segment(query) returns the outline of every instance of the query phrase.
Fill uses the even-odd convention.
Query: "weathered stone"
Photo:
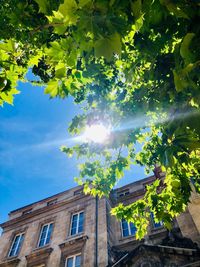
[[[14,266],[25,267],[65,267],[66,258],[76,255],[81,255],[81,266],[86,267],[125,266],[179,266],[177,264],[186,262],[185,257],[193,261],[197,260],[198,249],[197,245],[200,240],[199,229],[200,231],[200,202],[199,197],[195,192],[186,212],[180,215],[174,223],[174,227],[179,230],[172,235],[163,227],[154,228],[152,222],[149,228],[148,236],[143,240],[137,241],[134,236],[123,237],[122,233],[121,224],[115,217],[110,215],[111,208],[121,202],[128,204],[142,197],[145,192],[146,185],[152,183],[157,177],[152,176],[112,191],[110,197],[98,199],[81,193],[75,195],[75,192],[81,192],[82,188],[78,187],[71,189],[14,211],[9,214],[9,220],[1,225],[3,229],[3,233],[0,239],[0,267],[10,267]],[[84,219],[83,232],[76,235],[71,236],[71,226],[72,214],[84,211]],[[39,248],[38,242],[42,225],[53,223],[53,227],[50,242],[43,247]],[[21,248],[18,254],[14,258],[8,257],[11,246],[15,236],[20,233],[24,233],[25,237]],[[163,174],[159,172],[156,175],[163,179]],[[175,248],[183,246],[182,250]],[[191,245],[195,252],[191,250]],[[188,247],[190,243],[190,251]],[[162,265],[164,261],[166,265]]]

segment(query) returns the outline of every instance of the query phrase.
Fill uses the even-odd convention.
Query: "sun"
[[[110,133],[110,127],[106,127],[102,124],[92,124],[94,125],[87,126],[83,135],[83,139],[88,142],[103,143],[109,137]]]

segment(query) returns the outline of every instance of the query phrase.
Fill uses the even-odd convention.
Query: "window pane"
[[[17,247],[20,237],[20,235],[16,236],[15,237],[15,238],[12,244],[12,246],[11,250],[9,254],[10,257],[16,255],[16,251]]]
[[[162,226],[162,222],[157,222],[159,223],[154,222],[154,226],[155,228],[160,227]]]
[[[74,214],[72,217],[71,231],[71,235],[75,235],[77,232],[77,228],[78,218],[78,214]]]
[[[47,235],[47,238],[45,244],[48,244],[50,241],[52,231],[53,227],[53,224],[50,224],[49,227]]]
[[[154,219],[154,215],[151,211],[151,214],[150,214],[153,224],[154,227],[157,228],[162,226],[163,225],[162,221],[157,223],[156,223]]]
[[[127,228],[128,230],[128,224],[126,220],[122,219],[122,228],[125,229]]]
[[[129,232],[128,229],[123,229],[123,237],[129,236]]]
[[[53,226],[52,222],[51,224],[44,225],[41,230],[40,240],[39,241],[39,245],[37,246],[41,247],[49,243],[50,241],[52,231],[53,227]]]
[[[84,213],[82,211],[79,216],[79,222],[78,229],[78,233],[84,232],[83,231],[84,217]]]
[[[78,229],[78,233],[82,233],[83,231],[83,225],[79,225]]]
[[[131,222],[130,225],[131,235],[135,235],[137,230],[134,224]]]
[[[76,221],[72,221],[72,228],[76,228],[77,226],[77,219]]]
[[[126,237],[131,235],[135,235],[136,233],[136,228],[134,224],[133,223],[129,223],[125,220],[123,218],[121,222],[122,224],[122,231],[123,237]]]
[[[42,227],[40,235],[39,247],[44,246],[46,236],[47,226],[48,225],[46,225],[42,226]]]
[[[126,220],[122,219],[122,231],[123,237],[129,236],[128,224]]]
[[[72,228],[71,231],[71,235],[75,235],[76,233],[76,228]]]
[[[72,216],[71,231],[71,235],[73,235],[83,232],[84,218],[84,212],[82,212],[80,213],[75,214]]]
[[[24,238],[24,234],[20,235],[15,236],[14,240],[12,244],[11,249],[9,253],[9,257],[15,256],[18,255],[19,252],[22,245],[23,240]]]
[[[24,238],[24,234],[22,234],[20,238],[18,246],[16,250],[16,255],[20,253],[19,252],[21,248]]]
[[[81,256],[79,255],[80,256],[76,256],[75,265],[75,267],[80,267],[81,265]]]
[[[39,246],[40,247],[44,246],[45,240],[46,239],[40,239]]]
[[[82,221],[83,223],[84,217],[84,213],[82,211],[79,215],[79,221]]]
[[[78,219],[78,214],[74,214],[76,215],[73,215],[72,222],[76,222]]]
[[[68,258],[67,261],[67,267],[73,267],[73,258]]]
[[[41,240],[45,239],[47,231],[48,225],[44,225],[42,228],[41,233],[41,237],[40,238]]]
[[[9,254],[9,257],[11,257],[15,255],[15,250],[16,249],[12,248]]]

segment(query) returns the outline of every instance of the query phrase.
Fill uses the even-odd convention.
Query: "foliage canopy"
[[[108,194],[118,179],[122,177],[125,169],[135,162],[145,166],[148,172],[158,165],[167,173],[163,187],[158,179],[153,185],[148,187],[144,198],[127,206],[120,205],[113,210],[113,214],[133,222],[137,228],[137,237],[141,238],[146,232],[150,212],[153,212],[157,221],[162,220],[169,229],[172,218],[185,209],[191,194],[191,178],[197,191],[200,192],[200,115],[199,111],[200,99],[199,85],[200,55],[199,49],[200,39],[200,27],[199,23],[200,7],[199,1],[179,0],[62,0],[2,0],[0,11],[0,106],[5,102],[12,104],[14,95],[18,93],[16,87],[18,81],[27,81],[26,72],[30,70],[39,77],[37,81],[28,81],[45,86],[45,92],[52,98],[57,97],[64,98],[71,95],[84,111],[74,118],[69,128],[70,133],[78,135],[89,125],[103,121],[107,125],[112,125],[113,131],[108,141],[103,144],[83,143],[69,148],[64,146],[61,150],[70,156],[75,154],[79,157],[84,157],[85,161],[80,167],[80,177],[76,178],[80,184],[84,183],[85,192],[99,195]],[[135,146],[141,143],[141,150],[136,153]]]

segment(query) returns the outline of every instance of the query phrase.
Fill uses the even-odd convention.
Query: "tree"
[[[125,207],[121,204],[112,211],[118,218],[124,218],[134,223],[137,228],[137,237],[141,238],[146,233],[150,212],[154,213],[155,220],[163,222],[169,229],[171,220],[186,208],[191,194],[191,178],[197,191],[200,192],[200,118],[199,107],[200,101],[199,84],[200,56],[198,47],[200,42],[200,27],[198,23],[200,13],[198,1],[180,0],[129,0],[125,1],[115,0],[65,0],[61,1],[45,0],[3,0],[0,10],[1,37],[0,48],[0,104],[13,102],[13,95],[17,93],[17,81],[27,81],[26,74],[28,70],[39,77],[37,81],[30,82],[45,85],[45,92],[52,98],[57,97],[64,98],[70,95],[74,97],[74,101],[82,107],[83,112],[74,118],[69,128],[70,133],[77,135],[81,134],[87,126],[103,121],[107,125],[111,125],[113,129],[109,140],[103,144],[87,142],[71,147],[63,147],[62,151],[70,157],[73,153],[80,157],[84,157],[85,161],[80,167],[80,175],[77,179],[78,183],[84,184],[85,192],[100,196],[107,195],[126,169],[136,162],[145,166],[148,172],[158,165],[167,173],[163,187],[158,179],[153,185],[148,187],[144,198]],[[135,145],[141,143],[141,152],[135,153]]]

